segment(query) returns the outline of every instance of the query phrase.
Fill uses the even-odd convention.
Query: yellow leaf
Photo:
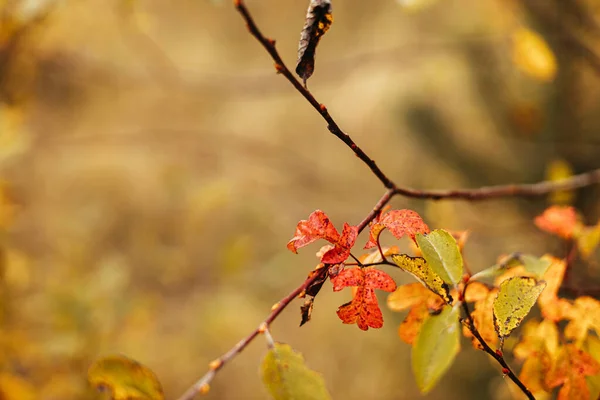
[[[494,323],[496,331],[501,340],[509,335],[521,322],[536,302],[539,296],[546,286],[546,282],[537,282],[534,278],[528,277],[513,277],[503,282],[500,286],[498,295],[493,304]]]
[[[129,358],[122,356],[111,356],[102,359],[94,363],[90,368],[88,372],[88,379],[92,386],[100,390],[107,389],[111,391],[113,400],[164,400],[164,396],[161,385],[156,376],[150,369]]]
[[[428,265],[424,258],[418,257],[411,257],[402,253],[401,255],[392,255],[392,260],[403,270],[410,273],[428,288],[442,298],[448,304],[452,303],[452,298],[450,295],[448,286]]]
[[[562,159],[557,159],[550,162],[546,169],[546,179],[552,181],[558,181],[569,178],[573,175],[573,169],[569,163]],[[570,205],[573,201],[575,195],[574,191],[557,191],[549,194],[549,200],[551,204],[560,205]]]
[[[33,385],[22,378],[17,376],[6,373],[2,373],[0,376],[0,399],[5,400],[34,400],[36,397]]]
[[[580,229],[574,233],[574,235],[577,241],[577,246],[581,254],[584,259],[588,259],[594,252],[598,246],[600,242],[600,222],[597,225],[589,227],[585,226]]]
[[[525,28],[521,28],[513,34],[513,61],[523,72],[536,79],[543,81],[551,81],[555,78],[557,71],[557,62],[554,54],[542,36],[537,33]]]

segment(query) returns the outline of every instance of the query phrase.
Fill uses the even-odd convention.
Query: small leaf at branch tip
[[[271,311],[273,311],[279,307],[280,305],[280,303],[278,302],[274,304],[273,304],[271,308]]]
[[[223,363],[221,359],[217,359],[212,361],[209,363],[209,369],[214,370],[216,370],[220,368],[222,364]]]
[[[210,385],[208,384],[204,384],[198,389],[198,393],[201,395],[207,395],[210,390]]]

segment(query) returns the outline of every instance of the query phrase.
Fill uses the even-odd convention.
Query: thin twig
[[[314,282],[321,278],[327,273],[328,268],[322,268],[307,279],[298,287],[277,303],[276,303],[271,312],[261,324],[247,336],[239,342],[227,352],[209,364],[209,371],[186,391],[178,400],[192,400],[196,395],[207,391],[210,383],[220,369],[226,364],[234,358],[241,352],[260,334],[264,332],[277,317],[294,299]]]
[[[535,398],[526,386],[520,380],[515,374],[505,360],[501,351],[494,351],[487,343],[476,328],[467,303],[465,299],[465,295],[468,284],[468,282],[464,285],[462,297],[462,306],[467,318],[467,326],[473,335],[479,342],[483,348],[483,350],[495,359],[503,368],[503,373],[511,379],[530,400],[535,400]]]
[[[557,191],[572,190],[600,183],[600,168],[565,179],[556,181],[544,181],[532,184],[513,184],[483,187],[472,189],[442,190],[422,190],[407,188],[396,188],[393,194],[413,198],[438,200],[445,199],[478,200],[485,200],[503,197],[532,197],[544,195]]]
[[[374,160],[369,157],[361,148],[356,145],[349,135],[343,132],[329,113],[325,105],[318,102],[308,89],[304,87],[300,81],[295,77],[285,64],[279,54],[275,46],[275,40],[266,37],[261,33],[245,5],[243,0],[234,0],[235,6],[246,22],[249,31],[263,46],[271,56],[275,63],[275,68],[278,73],[282,74],[325,120],[328,124],[329,131],[345,143],[371,170],[384,185],[387,189],[395,187],[394,183],[381,171]]]

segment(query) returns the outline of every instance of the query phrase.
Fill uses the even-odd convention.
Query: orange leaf
[[[563,319],[568,312],[571,304],[565,299],[558,298],[557,294],[563,280],[566,269],[566,263],[562,260],[555,258],[550,258],[551,264],[544,274],[543,279],[546,283],[546,287],[539,297],[538,301],[543,317],[555,322]]]
[[[589,389],[586,382],[586,376],[592,376],[600,373],[600,364],[590,355],[586,353],[571,343],[563,347],[558,360],[555,366],[546,376],[546,383],[548,387],[552,388],[562,385],[558,395],[558,400],[568,400],[577,399],[586,400],[590,398]]]
[[[319,239],[324,239],[335,246],[320,254],[322,263],[331,264],[336,264],[344,261],[350,256],[350,250],[354,244],[358,234],[358,230],[356,226],[351,226],[345,223],[341,236],[325,213],[320,210],[316,210],[310,215],[308,220],[303,220],[298,223],[294,237],[289,241],[287,246],[292,252],[297,253],[297,250]]]
[[[547,232],[552,233],[566,239],[571,238],[578,224],[577,215],[575,210],[573,207],[559,206],[551,206],[544,211],[541,215],[536,217],[534,221],[538,228]]]
[[[441,310],[445,303],[441,297],[425,287],[420,283],[412,283],[400,287],[393,293],[388,296],[387,304],[390,309],[394,311],[401,311],[406,309],[410,309],[409,313],[399,327],[398,332],[401,339],[405,342],[412,345],[419,333],[422,325],[431,314]]]
[[[534,395],[546,393],[549,389],[545,382],[546,376],[556,363],[559,353],[559,333],[556,324],[548,320],[544,320],[540,323],[533,321],[529,321],[522,329],[520,342],[514,347],[514,354],[517,359],[524,361],[518,378],[531,390]]]
[[[565,337],[569,339],[574,339],[577,344],[581,345],[587,336],[589,330],[591,329],[595,330],[597,334],[600,334],[600,302],[592,297],[584,296],[576,299],[571,307],[568,308],[566,313],[565,318],[571,320],[565,329]]]
[[[474,301],[474,309],[471,313],[471,317],[475,326],[484,340],[493,348],[498,344],[498,337],[494,328],[493,313],[493,306],[494,300],[497,296],[498,292],[497,288],[491,289],[479,282],[472,282],[467,287],[464,299],[468,302]],[[466,325],[463,329],[463,336],[471,338],[473,346],[478,349],[484,349],[477,338],[474,337]]]
[[[378,216],[371,225],[369,241],[367,243],[364,248],[366,249],[376,247],[378,238],[383,229],[388,229],[398,240],[407,234],[413,241],[416,234],[421,233],[425,234],[429,233],[429,229],[420,216],[414,211],[406,209],[400,210],[393,210]]]
[[[359,328],[367,331],[369,327],[374,328],[381,328],[383,325],[383,317],[374,292],[374,288],[390,292],[396,290],[396,285],[392,278],[385,272],[372,268],[354,268],[350,269],[345,269],[335,277],[331,279],[334,291],[339,291],[346,287],[357,287],[353,300],[339,307],[337,313],[342,322],[346,324],[351,324],[356,323]]]

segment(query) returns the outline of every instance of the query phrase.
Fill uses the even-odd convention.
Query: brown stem
[[[442,190],[433,190],[429,191],[407,188],[395,188],[394,194],[406,197],[437,200],[446,199],[477,200],[485,200],[503,197],[531,197],[544,195],[552,192],[566,190],[571,190],[588,186],[600,183],[600,169],[596,169],[588,172],[573,176],[569,178],[557,181],[544,181],[532,184],[513,184],[483,187],[472,189]]]
[[[279,54],[275,46],[275,40],[266,37],[261,33],[245,5],[243,0],[234,0],[234,5],[247,23],[247,27],[250,33],[262,44],[265,49],[271,56],[275,63],[275,68],[278,73],[282,74],[325,120],[328,124],[329,131],[345,143],[371,170],[384,185],[387,188],[395,188],[394,183],[385,175],[371,158],[359,147],[354,142],[347,134],[343,132],[329,113],[325,105],[319,103],[311,93],[292,73],[285,64]]]
[[[467,321],[467,326],[473,335],[480,343],[484,351],[494,358],[503,368],[503,373],[513,381],[530,400],[535,400],[535,397],[523,383],[515,374],[505,360],[501,351],[494,351],[487,343],[476,328],[467,303],[465,299],[465,295],[468,284],[468,282],[464,285],[462,297],[463,298],[462,307],[466,315]]]
[[[371,170],[378,179],[383,183],[386,188],[393,190],[390,196],[400,195],[405,197],[436,200],[445,199],[481,200],[503,197],[523,197],[538,196],[561,190],[570,190],[600,183],[600,169],[578,175],[559,181],[546,181],[533,184],[492,186],[473,189],[445,190],[434,190],[430,191],[399,187],[390,179],[383,172],[376,164],[337,124],[324,105],[318,102],[309,90],[297,79],[284,63],[275,46],[275,41],[264,36],[258,28],[253,18],[242,0],[234,0],[235,6],[245,21],[251,35],[257,39],[271,56],[275,63],[275,69],[287,79],[302,96],[306,99],[328,124],[329,131],[345,143]]]

